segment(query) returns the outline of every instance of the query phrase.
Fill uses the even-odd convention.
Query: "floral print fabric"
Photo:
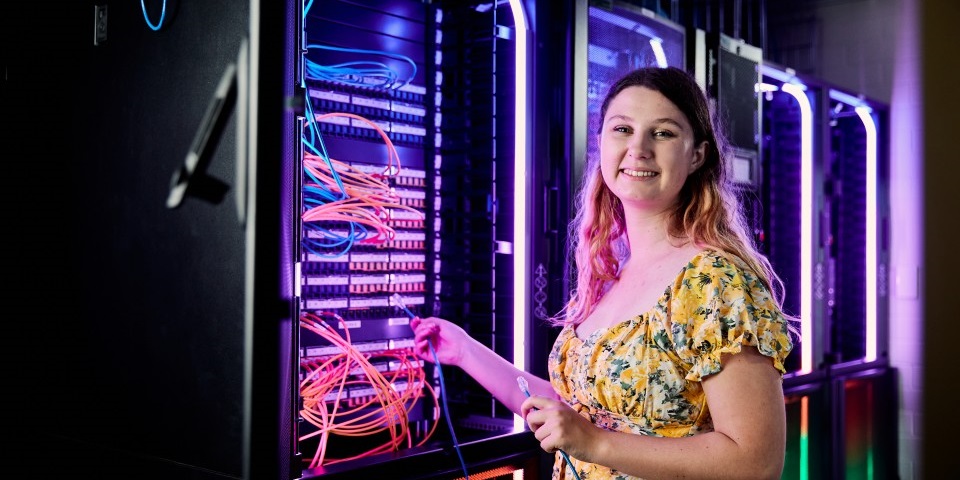
[[[743,345],[755,346],[761,354],[769,357],[781,374],[785,372],[783,362],[793,347],[785,319],[767,289],[738,257],[708,250],[699,254],[684,267],[673,284],[669,285],[652,309],[607,328],[597,330],[584,340],[578,338],[572,324],[563,328],[555,342],[549,358],[550,381],[559,395],[582,415],[605,429],[655,436],[679,437],[712,431],[713,426],[700,380],[721,370],[721,354],[739,352]],[[571,457],[582,480],[635,478],[602,466],[578,461]],[[553,479],[574,478],[559,455],[554,465]]]

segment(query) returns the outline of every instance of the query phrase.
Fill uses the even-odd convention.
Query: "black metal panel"
[[[832,452],[832,417],[830,413],[832,406],[832,395],[831,382],[818,378],[798,384],[785,382],[784,390],[787,424],[787,440],[782,480],[800,479],[830,478]]]
[[[146,2],[150,21],[160,24],[162,3],[166,10],[160,30],[149,29],[139,2],[110,2],[107,10],[106,35],[94,46],[95,2],[55,2],[51,4],[4,4],[5,77],[3,82],[4,158],[15,152],[43,161],[23,161],[6,176],[19,210],[6,226],[23,233],[12,272],[18,283],[5,309],[31,321],[23,349],[30,360],[30,430],[36,434],[43,460],[32,465],[36,477],[63,474],[104,478],[121,475],[142,478],[237,478],[243,473],[245,271],[248,267],[246,230],[237,213],[236,122],[228,107],[220,138],[212,137],[208,176],[226,192],[210,201],[189,195],[176,210],[166,206],[172,178],[184,162],[225,71],[237,61],[242,40],[248,36],[250,5],[246,2],[176,2]],[[280,152],[275,152],[274,175],[260,174],[260,193],[271,189],[273,197],[258,214],[278,222],[279,186],[266,183],[279,177]],[[261,251],[272,264],[271,312],[276,312],[282,288],[277,285],[279,251],[266,251],[281,240],[274,238]],[[7,29],[8,19],[23,27]]]

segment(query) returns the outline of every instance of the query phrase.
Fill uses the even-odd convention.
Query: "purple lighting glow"
[[[514,197],[515,201],[514,206],[514,328],[513,363],[519,370],[525,370],[527,347],[527,275],[527,237],[528,233],[527,208],[528,181],[527,174],[528,153],[527,96],[527,20],[520,0],[510,0],[510,6],[513,14],[515,38],[515,94]],[[520,430],[526,427],[520,416],[514,415],[514,430]]]
[[[872,114],[872,110],[866,106],[858,106],[854,109],[863,123],[866,131],[866,258],[866,340],[865,361],[870,362],[877,359],[877,212],[877,130]]]
[[[782,85],[781,90],[793,96],[798,102],[801,114],[801,271],[801,305],[800,309],[801,335],[801,374],[811,373],[813,369],[813,345],[812,317],[813,304],[811,271],[812,273],[813,240],[812,229],[813,207],[813,166],[812,109],[805,92],[806,87],[801,84],[787,82]]]

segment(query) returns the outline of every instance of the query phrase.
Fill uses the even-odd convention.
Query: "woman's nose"
[[[631,138],[628,144],[628,155],[634,158],[649,158],[651,154],[649,141],[643,135],[638,135]]]

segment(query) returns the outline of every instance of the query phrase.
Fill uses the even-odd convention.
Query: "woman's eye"
[[[621,133],[629,133],[632,131],[629,127],[625,126],[617,126],[612,129],[615,131]]]
[[[674,136],[673,132],[665,130],[657,130],[652,133],[656,137],[669,138]]]

